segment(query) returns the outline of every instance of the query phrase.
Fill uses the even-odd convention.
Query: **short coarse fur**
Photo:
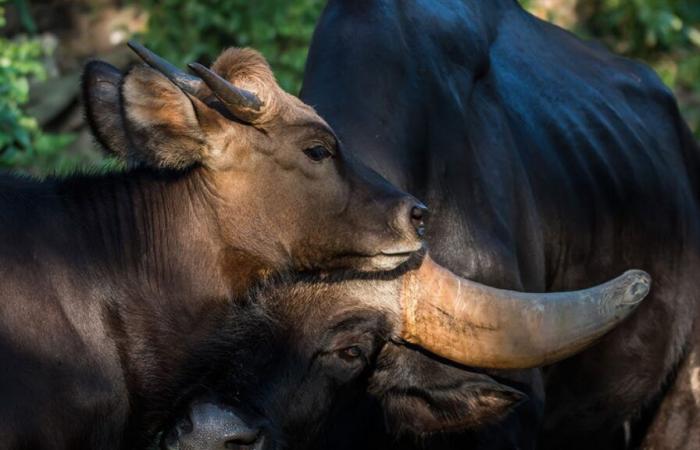
[[[655,285],[639,310],[596,346],[539,374],[532,371],[533,387],[546,384],[546,412],[534,405],[502,424],[501,443],[485,438],[476,448],[618,449],[625,438],[625,423],[632,423],[632,442],[643,440],[647,422],[639,419],[657,414],[658,399],[693,340],[692,328],[698,326],[700,253],[700,149],[680,114],[672,93],[648,66],[621,57],[536,18],[512,0],[450,0],[427,2],[329,0],[317,27],[309,53],[301,98],[316,107],[361,160],[370,161],[384,176],[428,202],[432,216],[427,241],[436,261],[458,274],[493,286],[533,292],[571,290],[596,284],[634,267],[650,273]],[[480,436],[455,436],[452,443],[434,449],[464,448]]]
[[[420,247],[420,239],[409,219],[413,200],[358,163],[346,160],[330,127],[309,107],[300,102],[259,129],[222,114],[217,106],[189,96],[156,71],[140,66],[124,75],[104,64],[91,63],[83,79],[88,114],[100,140],[107,146],[120,145],[113,153],[130,159],[131,167],[119,173],[51,178],[42,181],[0,174],[0,318],[0,365],[16,369],[0,372],[0,435],[5,449],[132,448],[140,441],[141,415],[148,415],[149,399],[171,396],[179,390],[163,381],[171,371],[174,383],[191,348],[217,324],[216,312],[244,293],[255,281],[277,271],[293,269],[326,270],[337,268],[387,270],[385,261],[375,258],[384,248],[398,248],[410,253]],[[323,144],[334,153],[321,164],[306,157],[304,149]],[[124,130],[104,130],[122,124]],[[382,198],[380,202],[367,202],[366,198]],[[388,269],[404,261],[398,257]]]

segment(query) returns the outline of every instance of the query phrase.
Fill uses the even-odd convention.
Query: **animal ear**
[[[83,72],[82,81],[83,98],[86,112],[86,117],[94,136],[106,152],[124,158],[128,155],[129,143],[121,112],[120,86],[124,76],[116,67],[101,61],[93,61],[87,64]]]
[[[136,66],[125,77],[121,90],[125,128],[132,144],[130,158],[152,167],[163,168],[181,169],[204,161],[211,152],[209,147],[223,131],[221,115],[197,98],[184,92],[161,73],[145,66]]]
[[[243,89],[251,94],[261,103],[261,107],[255,114],[254,120],[249,122],[260,124],[274,119],[289,100],[289,95],[284,92],[277,82],[273,73],[267,61],[262,54],[253,49],[232,47],[222,52],[212,65],[211,70],[217,74],[237,88]],[[236,111],[232,111],[233,115],[240,116]]]
[[[438,432],[463,431],[491,424],[500,420],[518,404],[526,398],[525,394],[492,380],[458,384],[449,388],[409,390],[401,395],[391,395],[385,399],[385,411],[388,423],[398,432],[407,432],[419,435]]]

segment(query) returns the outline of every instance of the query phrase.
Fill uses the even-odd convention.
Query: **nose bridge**
[[[370,216],[362,216],[365,218],[373,216],[377,218],[381,217],[388,227],[393,230],[401,237],[412,241],[423,239],[425,232],[425,219],[427,215],[427,207],[413,196],[401,190],[369,167],[349,156],[347,163],[351,195],[355,197],[354,200],[366,205],[371,205],[372,210],[364,210]]]
[[[350,182],[354,190],[362,190],[367,194],[374,198],[378,198],[397,201],[401,199],[413,199],[413,196],[405,192],[368,166],[351,156],[346,156],[346,163],[350,177]]]

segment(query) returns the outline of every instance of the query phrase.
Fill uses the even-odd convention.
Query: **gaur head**
[[[524,398],[523,394],[474,368],[510,369],[536,367],[564,358],[586,347],[630,313],[649,292],[649,276],[635,270],[605,284],[578,292],[530,294],[495,289],[458,277],[426,258],[421,266],[397,276],[347,279],[320,279],[277,283],[255,290],[246,301],[236,302],[218,335],[194,352],[193,368],[204,361],[209,364],[182,399],[183,405],[162,437],[162,447],[169,450],[220,449],[286,449],[339,448],[340,442],[351,442],[353,425],[366,426],[368,408],[380,411],[386,424],[389,435],[419,435],[475,429],[500,419]]]
[[[85,69],[83,86],[88,119],[98,140],[105,148],[136,166],[149,167],[157,170],[194,171],[203,181],[198,193],[210,203],[216,225],[222,236],[231,238],[231,246],[248,256],[264,259],[266,264],[306,269],[344,267],[365,271],[390,270],[405,262],[412,253],[421,248],[425,207],[414,198],[398,190],[362,164],[350,158],[330,127],[313,109],[279,87],[265,59],[255,50],[234,48],[224,51],[209,69],[197,64],[189,65],[194,75],[184,73],[137,43],[130,43],[132,47],[147,64],[135,66],[125,74],[104,62],[91,62]]]

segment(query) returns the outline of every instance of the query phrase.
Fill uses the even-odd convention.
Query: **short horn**
[[[259,121],[263,113],[263,103],[255,93],[249,91],[235,86],[228,81],[209,69],[197,63],[192,63],[187,66],[200,77],[218,98],[234,116],[246,122],[253,124]]]
[[[631,313],[649,293],[651,277],[643,271],[633,270],[601,285],[584,290],[541,294],[518,292],[493,288],[459,277],[426,257],[420,268],[404,277],[401,300],[403,318],[402,339],[452,361],[474,367],[498,369],[521,369],[543,366],[561,360],[587,348]]]
[[[154,53],[136,41],[130,40],[127,45],[146,63],[151,67],[165,75],[168,79],[185,92],[195,96],[202,83],[202,80],[181,70],[163,58]]]

